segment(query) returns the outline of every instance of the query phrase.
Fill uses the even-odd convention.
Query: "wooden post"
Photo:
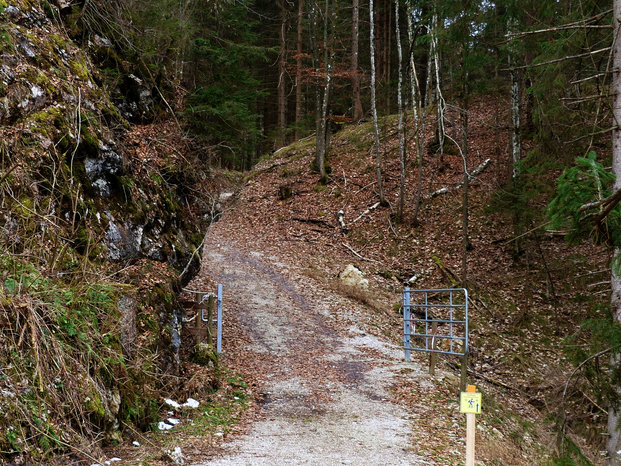
[[[435,368],[437,360],[437,353],[434,352],[437,346],[436,338],[438,323],[433,321],[432,326],[432,331],[431,344],[431,348],[432,352],[430,353],[429,360],[429,372],[431,376],[435,376]]]
[[[213,336],[212,332],[213,324],[213,319],[214,309],[216,302],[216,297],[212,295],[208,296],[207,315],[207,344],[211,347],[213,344]]]
[[[201,341],[201,330],[203,325],[202,318],[202,308],[203,304],[198,304],[200,305],[197,311],[196,320],[196,325],[195,344],[198,345]],[[203,293],[197,293],[196,298],[197,296],[197,303],[201,303],[204,295]]]
[[[475,466],[475,446],[476,424],[476,414],[472,413],[467,413],[466,416],[466,466]]]
[[[467,352],[462,356],[461,360],[461,364],[460,385],[460,391],[465,391],[467,383],[467,374],[468,358],[468,354]]]
[[[466,466],[475,466],[475,447],[476,425],[476,413],[466,413]],[[466,388],[467,393],[475,393],[477,388],[473,385],[468,385]]]

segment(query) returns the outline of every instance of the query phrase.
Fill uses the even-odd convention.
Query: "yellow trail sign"
[[[477,393],[461,392],[460,401],[460,413],[466,413],[481,414],[482,395],[481,393]]]

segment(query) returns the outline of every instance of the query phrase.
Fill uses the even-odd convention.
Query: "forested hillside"
[[[369,312],[377,334],[399,341],[398,293],[404,287],[464,286],[471,290],[474,313],[470,377],[503,399],[528,403],[527,422],[546,425],[533,442],[512,449],[558,464],[621,463],[619,430],[621,283],[619,279],[621,134],[618,130],[621,50],[617,37],[621,2],[578,1],[300,0],[144,0],[0,0],[0,456],[17,464],[98,459],[102,448],[155,429],[167,395],[213,394],[229,383],[216,363],[198,362],[185,333],[180,292],[198,271],[204,235],[224,210],[220,193],[238,190],[236,215],[240,223],[254,222],[265,250],[283,243],[300,262],[318,261],[304,273],[337,295],[345,295]],[[369,275],[372,290],[359,295],[332,282],[349,259]],[[506,431],[489,419],[505,436],[522,435],[529,429]]]

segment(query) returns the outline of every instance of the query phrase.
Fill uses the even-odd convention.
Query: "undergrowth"
[[[153,365],[146,354],[130,361],[124,356],[120,338],[123,330],[118,327],[121,320],[117,302],[124,289],[119,285],[108,281],[93,282],[78,280],[69,281],[46,277],[39,269],[19,258],[5,255],[0,264],[3,274],[0,290],[0,386],[3,394],[0,400],[0,453],[4,456],[24,455],[34,460],[43,461],[55,454],[77,450],[88,456],[92,450],[84,439],[97,439],[103,435],[108,441],[121,441],[118,419],[126,419],[145,427],[156,420],[157,409],[141,384],[148,379],[147,368]]]

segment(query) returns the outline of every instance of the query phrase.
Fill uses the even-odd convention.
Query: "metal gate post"
[[[410,348],[411,330],[410,332],[411,324],[410,301],[410,291],[409,287],[406,287],[403,296],[404,327],[404,337],[405,359],[406,361],[410,361]]]
[[[222,353],[222,284],[218,284],[217,293],[217,342],[216,349],[217,353]]]

